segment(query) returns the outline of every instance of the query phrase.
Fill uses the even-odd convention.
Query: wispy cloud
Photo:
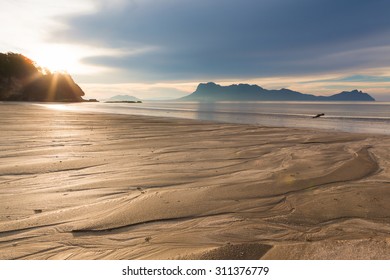
[[[261,77],[275,75],[291,75],[337,71],[353,71],[357,69],[388,66],[390,62],[390,19],[387,12],[390,8],[390,1],[351,1],[269,0],[198,1],[174,0],[166,1],[134,0],[128,2],[120,1],[112,7],[103,0],[102,8],[93,14],[68,18],[66,22],[69,28],[60,35],[65,42],[82,41],[86,44],[101,45],[109,48],[134,49],[147,49],[151,51],[115,56],[93,56],[83,59],[86,64],[103,65],[129,72],[127,80],[140,81],[202,79]]]

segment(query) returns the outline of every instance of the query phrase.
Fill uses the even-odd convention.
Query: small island
[[[106,100],[105,103],[142,103],[141,99],[138,98],[134,96],[128,95],[115,95]]]
[[[105,103],[142,103],[142,101],[128,101],[122,100],[124,101],[105,101]]]
[[[68,73],[53,73],[46,69],[39,67],[30,59],[21,54],[13,53],[0,53],[0,101],[18,101],[41,102],[80,102],[89,101],[82,98],[85,94],[81,88],[77,85]]]

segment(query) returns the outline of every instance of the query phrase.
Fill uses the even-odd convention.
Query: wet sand
[[[87,113],[53,110],[29,104],[3,104],[0,110],[0,259],[344,259],[390,259],[390,136],[225,124],[188,120],[137,116]]]

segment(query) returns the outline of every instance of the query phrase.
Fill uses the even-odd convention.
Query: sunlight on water
[[[72,106],[69,104],[37,104],[40,106],[46,107],[46,108],[54,110],[63,111],[73,111],[77,110],[77,107]]]

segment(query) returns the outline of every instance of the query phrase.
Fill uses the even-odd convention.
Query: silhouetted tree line
[[[32,60],[20,54],[10,52],[8,53],[0,53],[0,101],[49,101],[72,102],[78,102],[83,101],[82,97],[84,93],[80,87],[75,83],[69,74],[65,73],[52,73],[46,69],[41,68],[36,66]]]

